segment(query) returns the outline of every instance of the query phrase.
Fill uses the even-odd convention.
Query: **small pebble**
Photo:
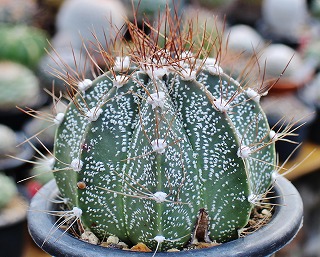
[[[96,245],[99,243],[99,239],[90,231],[86,231],[81,235],[81,239],[90,243]]]
[[[111,244],[115,244],[115,245],[119,243],[119,238],[115,236],[110,236],[106,239],[108,240],[106,241],[108,245]]]

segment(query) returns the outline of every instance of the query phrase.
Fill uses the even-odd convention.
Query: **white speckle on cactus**
[[[114,78],[113,82],[113,86],[117,88],[119,88],[126,84],[128,81],[129,77],[124,75],[118,75]]]
[[[147,101],[147,102],[152,105],[152,109],[153,109],[157,107],[163,108],[164,104],[165,97],[166,97],[165,93],[160,91],[161,92],[154,93],[149,95],[151,96],[148,96]]]
[[[194,70],[189,69],[191,68],[185,68],[180,71],[181,73],[181,79],[185,81],[191,81],[196,79],[196,71]]]
[[[261,195],[256,194],[252,193],[248,196],[248,200],[251,204],[255,205],[261,201],[262,199]]]
[[[214,107],[221,112],[226,112],[228,111],[230,107],[229,103],[228,103],[223,99],[220,97],[219,99],[215,99],[214,102]]]
[[[114,68],[113,66],[114,71],[125,71],[129,69],[130,65],[130,57],[128,56],[124,56],[126,57],[116,57],[115,59]]]
[[[261,96],[258,92],[251,88],[248,88],[246,91],[247,96],[254,101],[258,103],[259,103]]]
[[[63,122],[64,117],[64,113],[59,113],[55,116],[54,121],[54,123],[58,125],[61,124],[62,120]]]
[[[278,137],[278,135],[274,130],[270,130],[269,135],[270,139],[273,141],[277,141]]]
[[[80,208],[76,207],[74,207],[72,211],[73,211],[73,215],[74,214],[76,218],[80,218],[82,215],[82,210]]]
[[[151,143],[153,150],[154,151],[160,154],[163,154],[165,151],[166,146],[167,148],[167,144],[164,139],[155,139],[157,140],[153,140]]]
[[[81,92],[85,92],[86,90],[92,86],[92,81],[90,79],[86,79],[78,83],[78,87]]]
[[[92,121],[96,121],[99,117],[103,111],[102,109],[98,109],[95,107],[91,108],[88,112],[87,110],[86,116],[87,118],[90,122]]]
[[[157,203],[161,203],[165,201],[167,196],[168,195],[164,192],[159,191],[159,192],[154,193],[152,199],[154,199]]]
[[[246,146],[242,146],[238,149],[237,154],[237,156],[241,158],[248,158],[252,152],[250,148],[251,147]]]
[[[73,159],[71,162],[70,166],[73,170],[77,172],[81,171],[82,167],[83,167],[83,163],[80,159],[76,158],[77,159]]]

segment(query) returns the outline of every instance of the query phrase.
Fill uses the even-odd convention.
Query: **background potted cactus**
[[[26,200],[19,194],[17,186],[15,182],[11,178],[7,176],[0,170],[0,240],[1,256],[16,257],[22,256],[24,242],[25,222],[26,220],[27,204]]]
[[[24,138],[22,134],[14,131],[9,127],[0,123],[0,135],[1,139],[0,144],[0,170],[17,181],[25,178],[29,176],[28,173],[28,168],[30,165],[27,161],[33,158],[34,151],[29,145],[25,144],[18,147],[16,146],[23,142]],[[20,161],[25,160],[26,162]]]
[[[127,23],[132,41],[128,46],[120,44],[121,39],[104,49],[99,41],[96,48],[105,61],[106,72],[96,65],[94,69],[101,72],[93,81],[69,71],[63,78],[68,85],[70,103],[65,113],[58,113],[55,119],[57,127],[53,156],[55,160],[53,170],[63,209],[54,209],[52,203],[59,200],[54,192],[54,182],[44,187],[33,201],[29,215],[29,229],[34,241],[53,256],[84,256],[92,254],[96,256],[146,255],[96,246],[92,251],[90,245],[75,238],[70,239],[85,245],[83,249],[74,241],[64,241],[68,236],[57,228],[66,225],[68,230],[75,230],[83,240],[97,244],[115,236],[122,242],[121,246],[111,245],[115,248],[144,244],[144,250],[154,252],[147,254],[190,256],[201,254],[220,256],[255,256],[264,248],[262,255],[270,255],[291,240],[300,228],[302,219],[302,205],[298,193],[288,182],[277,175],[281,168],[277,165],[274,143],[286,136],[271,130],[259,103],[261,90],[254,77],[241,84],[223,71],[223,48],[221,44],[222,33],[214,38],[204,32],[199,40],[193,37],[191,22],[184,28],[178,18],[167,14],[165,20],[166,33],[161,33],[159,24],[148,35],[133,23]],[[255,207],[265,205],[263,221],[272,213],[270,206],[277,205],[274,214],[275,218],[270,222],[272,229],[281,227],[276,221],[277,214],[282,212],[289,224],[289,228],[280,222],[285,227],[286,235],[279,231],[266,235],[260,233],[258,241],[252,233],[251,243],[246,244],[249,237],[233,241],[249,231],[246,226]],[[194,247],[199,244],[207,246],[214,246],[204,250],[183,251],[184,247]],[[274,202],[265,202],[274,186],[277,193],[271,197],[278,199]],[[257,243],[265,238],[269,238],[272,246]],[[158,44],[161,35],[166,35],[163,46]],[[281,235],[278,242],[274,243],[275,234]],[[50,219],[50,214],[59,216],[58,220]],[[234,252],[226,250],[232,244]],[[163,251],[180,251],[175,253],[163,253]],[[44,217],[49,223],[39,222]],[[293,193],[287,193],[286,188],[290,188]],[[207,56],[214,51],[215,57]]]
[[[41,29],[26,25],[22,24],[15,25],[9,24],[0,23],[0,35],[1,39],[0,44],[0,60],[9,60],[17,62],[27,66],[32,69],[35,69],[40,59],[45,52],[45,47],[47,47],[47,36],[45,32]]]
[[[39,81],[34,72],[24,65],[10,61],[0,61],[0,88],[1,92],[0,97],[0,123],[5,124],[18,131],[22,128],[25,122],[31,118],[24,114],[15,107],[19,105],[24,108],[26,105],[30,108],[37,108],[43,105],[47,101],[48,97],[41,92]]]

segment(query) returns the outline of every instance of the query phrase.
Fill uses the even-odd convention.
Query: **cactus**
[[[0,160],[8,157],[5,155],[12,154],[10,155],[15,154],[17,153],[19,149],[16,147],[18,144],[18,140],[16,135],[14,131],[9,127],[5,125],[1,124],[0,125],[0,134],[1,138],[0,145]]]
[[[41,30],[34,27],[23,25],[13,25],[1,24],[0,27],[0,60],[9,60],[17,62],[27,66],[32,69],[35,69],[40,59],[45,52],[45,48],[47,45],[47,37],[45,33]]]
[[[201,4],[199,5],[206,7],[204,8],[209,8],[211,9],[225,7],[230,5],[235,1],[233,0],[229,0],[225,1],[221,0],[202,0],[198,1],[194,1],[194,3]]]
[[[262,14],[262,20],[264,24],[267,35],[271,36],[275,40],[280,41],[278,40],[287,41],[299,41],[303,36],[305,32],[305,27],[308,26],[309,13],[307,7],[307,1],[303,0],[284,0],[280,1],[274,0],[263,0],[261,8]]]
[[[0,173],[0,210],[2,209],[9,204],[12,199],[16,196],[18,191],[15,183],[12,179],[1,172]]]
[[[149,22],[154,21],[157,16],[158,16],[159,12],[161,12],[165,13],[166,7],[168,6],[173,12],[173,10],[177,11],[181,13],[185,4],[185,0],[161,0],[151,1],[153,2],[146,0],[122,0],[127,10],[128,16],[128,18],[132,21],[136,19],[138,22],[142,23],[145,18],[147,18]]]
[[[252,210],[260,201],[271,185],[276,163],[274,141],[279,139],[270,128],[259,103],[260,95],[255,84],[241,84],[225,73],[220,65],[221,54],[220,39],[212,38],[211,48],[203,49],[203,42],[208,42],[210,36],[204,34],[204,40],[198,45],[193,43],[191,28],[184,29],[179,22],[167,17],[168,35],[162,48],[158,43],[161,34],[156,27],[149,36],[132,23],[127,24],[133,41],[130,45],[128,55],[123,54],[126,48],[120,50],[99,48],[106,61],[109,70],[92,80],[86,79],[79,81],[78,77],[70,78],[70,71],[66,74],[65,81],[69,83],[70,91],[76,91],[65,113],[58,114],[54,153],[55,158],[54,175],[61,195],[70,200],[69,206],[85,228],[91,231],[101,240],[112,234],[129,245],[143,242],[152,250],[166,250],[172,248],[181,248],[191,242],[201,241],[210,242],[224,242],[237,238],[239,232],[247,223]],[[216,48],[214,57],[207,56]]]
[[[31,70],[24,66],[10,61],[1,61],[0,64],[0,110],[6,111],[14,109],[15,111],[17,105],[26,106],[33,106],[39,102],[39,98],[40,90],[39,82],[35,74]]]
[[[15,24],[17,23],[21,24],[22,23],[26,23],[30,24],[32,21],[32,19],[35,14],[37,6],[34,0],[12,0],[10,1],[0,1],[0,22],[11,23]]]
[[[85,0],[67,0],[62,4],[56,17],[56,24],[57,32],[52,41],[53,46],[58,48],[65,47],[70,47],[71,44],[74,49],[81,49],[83,42],[81,37],[85,38],[89,43],[90,40],[94,41],[96,36],[100,42],[104,42],[109,39],[113,31],[111,27],[113,26],[120,29],[124,24],[123,19],[125,16],[125,9],[120,1],[93,0],[89,2]],[[94,37],[92,33],[93,29],[96,32]]]
[[[37,161],[36,164],[34,164],[32,169],[31,172],[32,177],[34,177],[35,181],[42,185],[46,184],[48,182],[53,179],[52,168],[54,161],[54,159],[50,156],[47,155]]]

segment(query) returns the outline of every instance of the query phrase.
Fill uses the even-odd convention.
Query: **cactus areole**
[[[258,93],[253,95],[248,85],[242,85],[224,72],[217,60],[204,55],[202,50],[195,51],[192,45],[183,42],[179,32],[172,33],[162,48],[153,42],[151,37],[139,37],[143,32],[130,28],[134,43],[128,55],[114,56],[108,71],[92,80],[79,81],[78,87],[57,130],[54,151],[56,162],[54,175],[62,197],[70,198],[71,208],[78,207],[82,212],[80,219],[83,226],[101,239],[113,234],[130,245],[142,242],[152,249],[165,250],[172,248],[181,248],[193,240],[224,242],[237,238],[239,230],[246,225],[253,207],[270,186],[275,165],[275,151],[267,120],[260,107]]]

